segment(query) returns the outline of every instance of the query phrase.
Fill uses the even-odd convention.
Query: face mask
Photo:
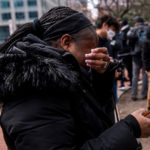
[[[113,30],[109,29],[107,32],[107,36],[109,40],[112,40],[115,35],[115,32]]]

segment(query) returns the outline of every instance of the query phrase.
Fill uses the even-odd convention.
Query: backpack
[[[143,43],[143,42],[146,38],[146,31],[144,27],[142,30],[141,28],[138,32],[138,41],[139,43]]]

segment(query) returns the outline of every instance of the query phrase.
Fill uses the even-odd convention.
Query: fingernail
[[[92,56],[92,53],[88,53],[90,54],[85,54],[85,58],[86,57]]]
[[[85,57],[88,57],[89,54],[85,54]]]
[[[87,62],[86,66],[90,67],[90,66]]]
[[[86,63],[91,63],[93,61],[91,60],[85,60]]]
[[[94,49],[91,49],[91,53],[95,52],[94,51]]]
[[[88,60],[85,60],[85,63],[88,63]]]

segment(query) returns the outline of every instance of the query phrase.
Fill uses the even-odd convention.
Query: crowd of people
[[[121,65],[117,62],[118,54],[122,55],[127,53],[126,47],[127,43],[120,39],[121,36],[124,40],[126,30],[129,25],[122,23],[122,29],[114,17],[105,16],[98,20],[95,28],[88,18],[81,13],[68,7],[57,7],[50,10],[41,17],[33,22],[27,23],[19,27],[0,47],[0,99],[2,103],[2,110],[0,118],[0,124],[2,128],[5,140],[9,150],[100,150],[142,150],[141,144],[135,138],[150,137],[150,119],[142,114],[147,111],[144,109],[137,110],[130,114],[119,122],[115,123],[114,112],[115,103],[114,101],[117,78],[119,75],[118,70]],[[124,57],[123,62],[128,69],[128,65],[130,57]],[[147,51],[143,55],[145,58],[145,64],[149,64],[147,56]]]
[[[114,96],[117,103],[117,81],[119,80],[120,82],[120,87],[118,87],[121,91],[127,88],[132,88],[132,93],[131,97],[133,101],[137,100],[138,96],[138,86],[139,76],[142,69],[142,90],[141,95],[142,95],[141,99],[145,100],[147,97],[148,83],[148,79],[145,68],[143,64],[144,60],[142,56],[145,48],[144,49],[145,42],[147,39],[149,35],[148,29],[149,27],[148,25],[144,23],[144,19],[141,17],[136,17],[134,20],[134,27],[130,27],[127,19],[123,19],[119,21],[115,18],[111,16],[107,15],[106,15],[96,20],[96,31],[99,36],[99,44],[100,48],[102,46],[107,47],[109,54],[110,57],[112,57],[112,61],[116,62],[120,62],[120,66],[117,70],[116,73],[116,77],[114,80]],[[127,81],[129,82],[128,86],[126,86],[126,88],[124,83]],[[126,75],[125,71],[126,69],[127,73]]]

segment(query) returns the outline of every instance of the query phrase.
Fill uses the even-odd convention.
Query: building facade
[[[41,1],[39,0],[0,0],[0,41],[2,41],[6,39],[12,32],[16,30],[17,26],[26,22],[32,21],[32,20],[36,18],[42,14]]]
[[[72,0],[0,0],[0,42],[2,42],[11,34],[16,30],[18,26],[27,22],[31,22],[32,21],[36,18],[38,18],[44,13],[50,9],[56,6],[69,6],[70,2],[70,1],[74,1]]]
[[[76,10],[80,11],[81,10],[82,12],[83,4],[85,8],[86,2],[88,0],[0,0],[0,43],[2,42],[11,34],[16,30],[18,26],[27,22],[33,21],[36,18],[38,18],[44,13],[50,9],[57,6],[68,6]]]

